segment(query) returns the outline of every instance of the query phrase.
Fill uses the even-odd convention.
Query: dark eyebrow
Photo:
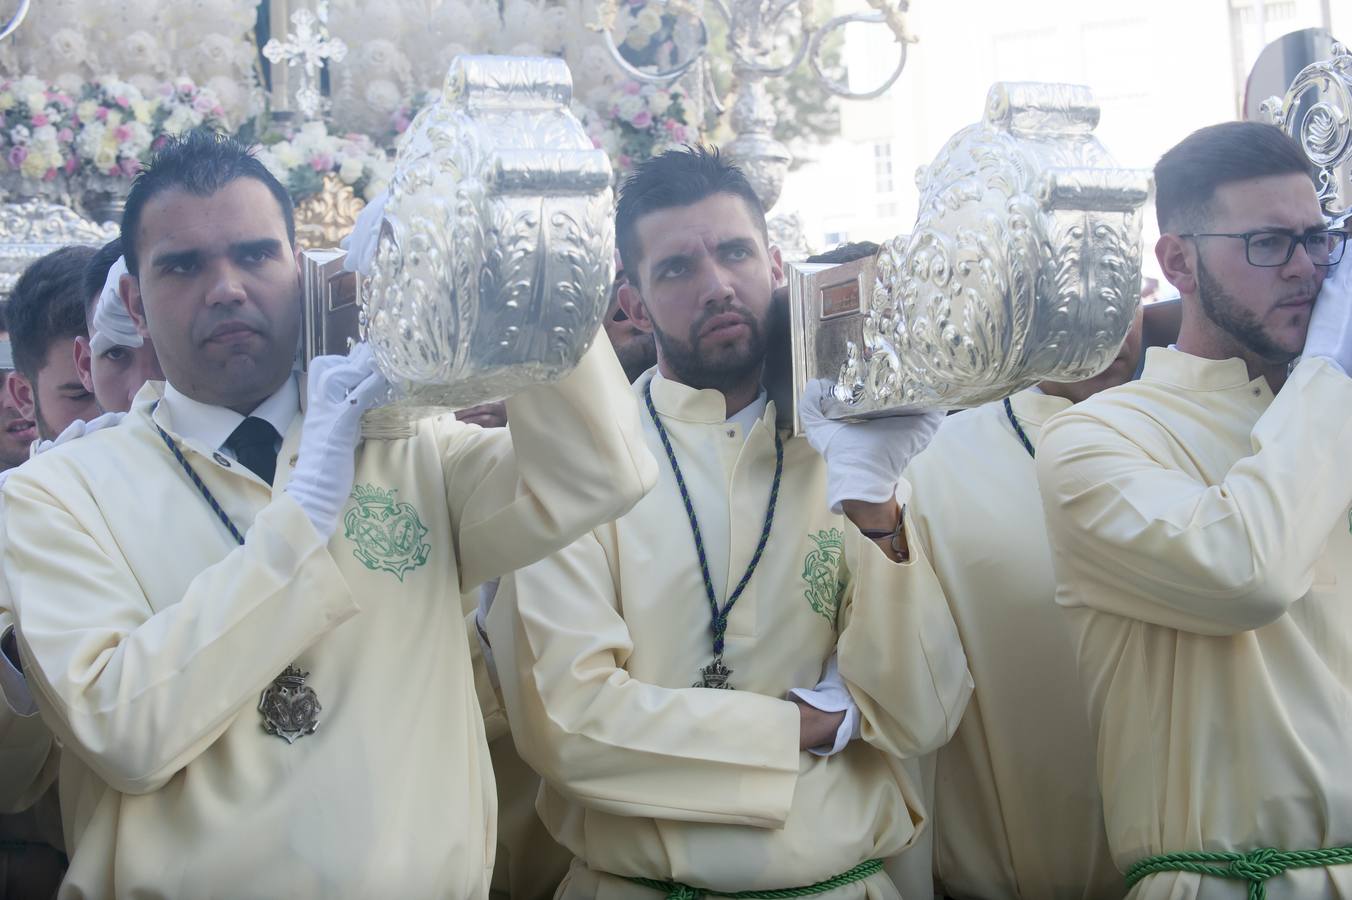
[[[734,238],[722,242],[718,244],[717,248],[720,253],[728,250],[737,249],[745,249],[754,250],[755,245],[754,241],[748,238]]]
[[[1299,234],[1303,236],[1325,231],[1330,230],[1325,223],[1318,223],[1320,224],[1307,226],[1301,231],[1287,226],[1275,225],[1263,225],[1254,229],[1255,232],[1274,232],[1289,235],[1294,235]]]
[[[653,272],[661,272],[675,264],[682,263],[689,264],[693,257],[688,254],[675,254],[670,256],[663,258],[655,263],[653,267]]]
[[[177,266],[184,266],[198,262],[201,257],[200,251],[193,249],[189,250],[162,253],[155,257],[152,264],[156,269],[165,269]]]
[[[274,255],[281,253],[282,245],[279,240],[272,238],[263,238],[254,240],[238,242],[230,245],[230,252],[235,255],[247,255],[259,253]]]

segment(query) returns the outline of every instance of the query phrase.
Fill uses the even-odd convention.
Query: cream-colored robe
[[[1301,361],[1275,400],[1264,379],[1250,380],[1241,360],[1204,360],[1174,350],[1151,348],[1141,380],[1100,394],[1055,417],[1043,431],[1037,468],[1058,579],[1057,601],[1067,609],[1095,736],[1109,841],[1116,864],[1123,871],[1142,857],[1177,851],[1297,850],[1352,845],[1352,522],[1352,380],[1323,360]],[[1133,900],[1243,898],[1245,884],[1178,872],[1149,876],[1130,893]],[[1268,883],[1271,900],[1352,897],[1352,867],[1294,870]]]
[[[824,464],[805,440],[786,439],[783,481],[772,533],[758,570],[729,616],[725,659],[735,691],[690,688],[711,657],[710,614],[687,520],[669,465],[661,465],[659,484],[634,510],[549,558],[505,578],[488,623],[513,736],[523,757],[546,781],[537,807],[550,831],[579,858],[561,890],[561,897],[650,897],[656,894],[614,876],[671,879],[726,891],[803,886],[837,875],[868,859],[893,855],[911,842],[925,819],[898,757],[930,751],[951,736],[970,693],[970,680],[954,625],[923,554],[899,566],[826,505]],[[673,442],[699,518],[718,597],[739,581],[760,537],[774,469],[774,406],[769,406],[747,435],[726,419],[722,394],[694,389],[658,377],[652,395]],[[826,759],[799,750],[799,711],[783,697],[790,688],[816,685],[830,654],[838,648],[839,669],[862,713],[862,739]],[[895,889],[882,873],[829,895],[841,897],[896,897]],[[666,459],[650,419],[644,416],[649,445]]]
[[[976,689],[955,735],[931,760],[933,867],[938,887],[955,899],[1104,900],[1125,895],[1124,881],[1109,857],[1095,770],[1096,757],[1079,682],[1069,623],[1054,602],[1055,584],[1033,460],[1014,432],[1001,401],[948,417],[929,447],[912,462],[905,475],[914,488],[908,511],[915,536],[934,568],[957,624]],[[1010,398],[1016,417],[1036,449],[1044,421],[1071,404],[1067,400],[1028,389]]]
[[[346,523],[326,542],[283,488],[299,445],[301,415],[284,438],[274,490],[212,449],[178,441],[185,456],[247,538],[238,546],[179,467],[150,422],[159,384],[147,385],[124,423],[34,459],[8,480],[4,571],[14,599],[28,671],[44,716],[64,745],[60,782],[71,867],[61,897],[250,898],[484,897],[488,890],[496,823],[492,776],[459,596],[475,584],[535,560],[627,509],[655,479],[655,463],[644,444],[620,368],[606,342],[600,340],[574,373],[555,386],[529,389],[510,401],[511,430],[484,431],[446,417],[419,422],[405,439],[367,440],[357,450],[354,495],[366,488],[367,517],[350,501],[347,515],[371,533],[359,543]],[[292,662],[304,670],[323,707],[318,732],[289,744],[263,732],[257,706],[261,691]],[[161,408],[152,417],[172,434],[173,424]],[[409,550],[396,560],[391,545]]]
[[[50,731],[39,716],[17,714],[4,698],[0,696],[0,814],[15,813],[29,808],[55,780],[57,752]],[[7,608],[8,600],[0,583],[0,636],[12,625],[12,614]]]

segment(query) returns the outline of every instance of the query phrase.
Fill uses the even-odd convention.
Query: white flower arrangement
[[[265,136],[257,158],[285,185],[297,201],[320,192],[325,174],[333,173],[345,184],[350,185],[357,196],[370,200],[384,190],[392,173],[393,165],[386,151],[379,147],[366,135],[352,134],[339,135],[331,133],[323,122],[308,122],[289,136],[275,135]]]

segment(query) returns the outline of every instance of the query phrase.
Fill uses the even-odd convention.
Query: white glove
[[[285,489],[307,514],[318,532],[327,538],[336,530],[341,512],[351,492],[355,474],[354,452],[361,433],[361,419],[364,412],[386,396],[389,384],[376,368],[369,345],[361,342],[345,357],[334,355],[316,357],[311,361],[308,379],[307,409],[304,419],[296,467]]]
[[[126,413],[114,411],[103,414],[87,422],[79,419],[75,420],[54,439],[37,441],[32,447],[31,455],[35,456],[58,446],[105,428],[115,426],[125,417]]]
[[[827,499],[833,513],[840,514],[843,500],[883,502],[893,497],[902,472],[910,460],[928,444],[944,417],[942,410],[848,423],[828,419],[823,412],[823,395],[826,382],[819,379],[807,383],[799,404],[799,416],[809,442],[827,462]]]
[[[1329,359],[1346,374],[1352,374],[1352,258],[1345,253],[1343,260],[1329,271],[1313,307],[1303,352],[1304,357]]]
[[[352,232],[339,243],[348,252],[343,261],[344,270],[369,275],[377,248],[384,216],[384,209],[389,198],[388,188],[368,203],[356,219]]]

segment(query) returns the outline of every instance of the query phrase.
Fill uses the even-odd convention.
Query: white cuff
[[[809,748],[809,752],[817,756],[828,757],[842,751],[852,739],[859,738],[861,718],[859,710],[838,672],[837,658],[834,653],[828,661],[821,681],[811,690],[798,688],[791,689],[788,695],[824,712],[845,712],[844,718],[837,730],[833,745]]]
[[[494,657],[486,632],[486,618],[499,586],[499,579],[494,579],[481,585],[479,589],[479,601],[475,616],[476,632],[484,659],[491,684],[496,691],[500,692],[501,688]]]
[[[0,652],[0,689],[3,693],[5,702],[10,711],[20,718],[28,718],[37,714],[38,710],[34,699],[25,677],[19,669],[17,660],[12,660],[7,653]],[[9,626],[0,637],[0,645],[8,644],[14,626]]]

